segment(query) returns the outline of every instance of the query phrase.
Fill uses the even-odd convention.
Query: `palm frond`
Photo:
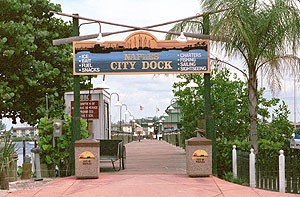
[[[289,77],[296,78],[299,82],[300,78],[300,58],[296,56],[292,55],[287,55],[285,56],[279,56],[267,62],[265,62],[257,69],[263,69],[263,73],[265,73],[268,83],[269,88],[270,86],[272,94],[277,94],[281,89],[281,80],[285,77]]]
[[[169,31],[174,32],[182,32],[197,33],[201,33],[203,32],[203,28],[202,21],[198,20],[193,20],[191,21],[184,21],[180,23],[175,24]],[[179,36],[175,35],[167,34],[165,38],[167,40],[172,40],[177,38]]]

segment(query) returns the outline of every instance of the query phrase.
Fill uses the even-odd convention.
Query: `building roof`
[[[300,122],[294,123],[295,122],[290,122],[290,124],[296,126],[294,125],[299,126],[300,126]]]

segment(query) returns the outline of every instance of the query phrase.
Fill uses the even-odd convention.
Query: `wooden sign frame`
[[[209,40],[189,40],[185,43],[181,43],[176,40],[157,40],[157,38],[151,34],[147,32],[142,31],[138,31],[129,35],[124,41],[108,41],[104,42],[101,46],[94,41],[87,41],[73,42],[73,75],[108,75],[149,74],[177,74],[206,73],[210,73],[210,65]],[[130,72],[99,72],[98,71],[92,72],[88,72],[82,73],[78,72],[78,63],[80,67],[83,63],[81,65],[77,62],[77,68],[76,65],[75,54],[81,52],[85,52],[87,51],[93,54],[95,53],[106,54],[114,52],[128,52],[132,51],[134,54],[138,51],[150,51],[145,55],[149,58],[152,53],[166,53],[172,50],[181,51],[186,53],[193,50],[200,51],[206,51],[207,59],[207,69],[199,71],[180,71],[176,71],[172,70],[171,72],[167,70],[162,70],[158,72],[154,71],[150,72],[146,71],[141,72],[142,70]],[[113,66],[110,66],[113,68],[117,68],[117,64]],[[85,59],[81,60],[76,59],[79,61],[85,61]],[[204,62],[203,58],[201,61]],[[88,66],[88,64],[83,64]]]

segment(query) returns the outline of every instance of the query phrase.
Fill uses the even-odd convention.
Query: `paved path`
[[[106,172],[100,173],[99,178],[95,179],[79,180],[74,177],[58,178],[43,186],[34,189],[17,191],[0,195],[9,197],[12,196],[20,197],[39,196],[43,197],[70,196],[75,196],[91,197],[95,196],[112,197],[128,196],[135,197],[166,197],[170,196],[174,197],[178,196],[195,197],[211,197],[216,196],[223,197],[255,197],[261,196],[265,197],[288,196],[298,196],[300,195],[286,194],[256,189],[227,182],[213,176],[202,178],[190,178],[185,173],[185,158],[184,151],[180,149],[161,141],[155,141],[145,140],[140,143],[134,142],[126,145],[128,157],[127,169],[123,171],[111,173],[106,167],[101,169]]]
[[[126,169],[118,172],[113,172],[111,163],[103,163],[101,168],[101,172],[105,173],[124,174],[186,174],[186,168],[185,151],[178,147],[173,146],[164,141],[150,140],[142,140],[141,142],[135,141],[126,145],[127,158],[126,161]]]

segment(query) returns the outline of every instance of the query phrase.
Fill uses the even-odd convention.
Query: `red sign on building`
[[[88,119],[99,119],[99,102],[97,101],[80,101],[80,112],[81,118],[86,119],[87,119],[88,116]],[[71,101],[71,116],[73,116],[74,112],[74,101]]]

